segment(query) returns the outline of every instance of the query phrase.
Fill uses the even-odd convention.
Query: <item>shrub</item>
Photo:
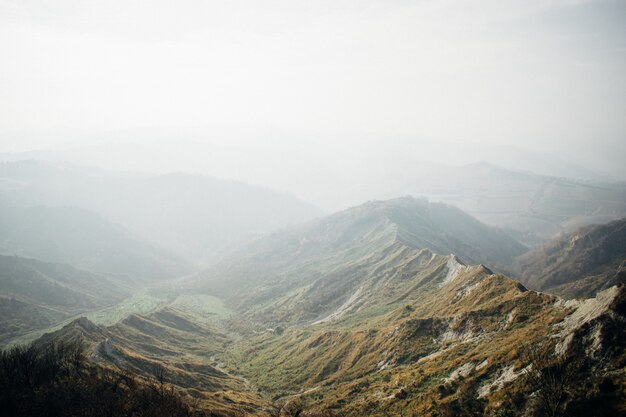
[[[178,417],[192,416],[201,414],[190,407],[174,388],[163,383],[163,378],[153,381],[140,378],[128,371],[116,371],[89,365],[85,355],[85,346],[80,342],[64,342],[39,345],[19,346],[0,352],[0,416],[47,417],[91,416],[114,417],[120,416],[141,417],[163,416]]]

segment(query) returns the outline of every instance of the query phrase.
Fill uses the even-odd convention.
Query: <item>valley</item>
[[[76,1],[0,0],[0,417],[626,417],[626,18],[626,0],[391,0]]]
[[[587,400],[579,404],[569,401],[569,407],[583,407],[605,393],[596,390],[603,380],[618,385],[604,406],[612,410],[623,406],[624,352],[626,289],[621,282],[607,281],[601,286],[578,286],[577,299],[566,300],[548,293],[536,292],[503,273],[534,254],[513,239],[450,206],[407,197],[382,202],[371,202],[316,220],[248,240],[205,269],[176,279],[138,281],[133,288],[123,287],[120,281],[97,281],[111,292],[110,296],[81,276],[81,286],[100,297],[48,322],[12,335],[12,343],[82,340],[90,361],[105,368],[124,369],[150,380],[158,374],[202,409],[218,415],[267,414],[281,407],[293,416],[299,408],[312,415],[455,415],[459,412],[492,414],[503,408],[514,414],[537,407],[526,382],[531,367],[542,366],[530,354],[540,348],[547,365],[567,357],[572,369],[592,390],[584,393],[574,384],[567,391]],[[603,246],[590,245],[601,233],[612,240],[621,233],[621,223],[610,223],[604,230],[584,229],[579,233],[595,233],[595,238],[584,238],[586,255],[611,268]],[[570,277],[574,286],[584,276],[600,271],[594,267],[574,277],[567,268],[580,252],[561,252],[561,261],[550,273]],[[20,302],[43,305],[27,287],[11,287],[3,280],[3,292],[18,294]],[[40,271],[46,264],[20,260],[22,268],[37,266]],[[549,276],[538,261],[533,261],[537,276]],[[51,271],[45,281],[64,289],[62,281],[53,284]],[[618,249],[609,259],[625,259]],[[34,323],[29,315],[22,316],[22,323]],[[5,258],[8,265],[20,258]],[[31,280],[42,279],[39,271]],[[530,278],[527,285],[538,285]]]

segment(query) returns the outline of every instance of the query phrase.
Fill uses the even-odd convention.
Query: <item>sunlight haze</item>
[[[626,99],[626,3],[611,0],[501,1],[257,1],[210,2],[189,0],[173,3],[162,1],[4,1],[0,2],[0,132],[55,128],[112,131],[139,128],[206,129],[202,141],[219,141],[211,131],[248,126],[255,134],[239,140],[251,146],[278,130],[293,131],[292,141],[316,141],[302,132],[320,132],[349,137],[367,134],[379,136],[373,144],[352,139],[356,146],[375,147],[389,134],[409,135],[415,140],[516,146],[539,151],[559,152],[598,171],[604,156],[619,160],[625,155]],[[69,140],[39,133],[18,140],[2,137],[1,150],[10,151],[66,146]],[[606,171],[619,171],[619,163],[613,162]],[[595,160],[585,164],[590,149]],[[79,140],[89,143],[91,134]]]

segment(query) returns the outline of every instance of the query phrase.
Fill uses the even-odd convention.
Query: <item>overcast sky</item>
[[[596,168],[602,157],[623,159],[626,152],[626,1],[620,0],[467,0],[243,0],[223,1],[179,0],[0,0],[0,132],[4,132],[0,150],[19,150],[6,134],[22,129],[46,129],[52,127],[110,130],[150,127],[246,126],[254,130],[266,128],[293,131],[359,132],[376,135],[372,146],[383,146],[386,133],[412,135],[423,140],[511,145],[572,155],[581,163],[589,149],[595,149]]]

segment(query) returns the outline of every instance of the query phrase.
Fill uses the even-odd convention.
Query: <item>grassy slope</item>
[[[532,307],[520,307],[527,303],[542,303],[541,297],[528,292],[512,280],[495,274],[482,267],[469,268],[453,281],[440,288],[447,274],[448,257],[437,257],[419,272],[412,272],[411,279],[405,279],[406,283],[399,282],[401,275],[393,277],[375,292],[381,298],[371,298],[346,315],[330,322],[288,329],[282,336],[267,332],[252,338],[246,338],[229,350],[232,365],[242,372],[251,372],[257,375],[259,386],[268,391],[281,390],[296,392],[303,386],[325,385],[339,381],[348,381],[376,372],[384,363],[396,365],[414,361],[442,348],[441,343],[433,341],[447,331],[454,331],[456,327],[470,326],[465,331],[483,332],[495,326],[517,306],[516,315],[527,320]],[[396,302],[387,303],[383,301],[395,298]]]
[[[229,366],[250,379],[270,397],[298,396],[314,408],[336,408],[355,415],[388,415],[413,410],[419,414],[432,411],[433,402],[448,402],[458,398],[460,384],[469,384],[482,393],[490,407],[496,407],[503,394],[502,387],[513,388],[516,381],[498,383],[498,378],[509,372],[519,377],[527,364],[521,354],[525,345],[543,343],[553,346],[563,338],[563,334],[558,336],[564,318],[573,311],[563,306],[555,297],[526,290],[518,283],[504,276],[491,274],[483,268],[477,267],[469,270],[441,288],[437,279],[419,291],[421,296],[385,314],[374,315],[362,314],[360,320],[355,317],[333,323],[291,328],[280,334],[269,332],[243,339],[229,348],[226,353]],[[585,341],[585,330],[577,338]],[[442,396],[442,389],[450,392]]]
[[[158,364],[165,364],[169,380],[211,408],[258,410],[271,398],[300,396],[313,407],[334,408],[356,415],[384,415],[414,410],[421,415],[434,409],[433,402],[449,402],[460,396],[460,384],[472,384],[493,408],[502,400],[503,388],[516,385],[516,379],[498,384],[505,375],[519,376],[526,365],[520,354],[524,344],[546,342],[552,350],[559,343],[575,341],[587,349],[599,335],[624,333],[614,324],[623,320],[623,305],[605,317],[609,324],[597,321],[581,322],[591,313],[605,311],[606,305],[565,304],[552,296],[527,290],[520,284],[481,265],[466,267],[453,255],[437,255],[435,250],[414,247],[424,241],[443,253],[455,243],[436,222],[424,223],[410,215],[408,220],[400,219],[382,203],[373,203],[254,242],[206,276],[173,284],[181,294],[169,300],[144,298],[136,300],[147,309],[117,322],[120,309],[108,311],[99,320],[116,322],[108,327],[96,326],[85,320],[76,321],[50,337],[88,337],[93,359],[108,366],[130,367],[148,376]],[[197,292],[199,287],[206,293],[225,296],[225,306],[217,297]]]
[[[374,281],[387,279],[408,263],[412,263],[404,273],[408,275],[424,261],[420,256],[427,257],[437,253],[445,255],[455,252],[461,259],[479,262],[485,260],[506,262],[524,251],[523,247],[499,231],[485,226],[454,208],[411,198],[403,198],[384,202],[371,202],[307,224],[276,233],[248,244],[211,269],[186,282],[186,286],[223,298],[238,311],[264,322],[301,322],[314,321],[337,308],[364,286],[373,291]],[[460,237],[454,237],[453,230],[459,230]],[[492,254],[483,257],[480,253]]]
[[[548,291],[570,298],[582,298],[592,296],[599,291],[626,279],[626,219],[609,223],[583,227],[572,233],[562,236],[543,246],[535,249],[519,257],[513,265],[514,272],[531,288]]]
[[[43,262],[32,259],[0,255],[0,308],[2,312],[2,320],[0,324],[0,341],[19,336],[27,332],[48,327],[76,315],[114,305],[137,289],[115,276],[95,273],[77,269],[69,265]]]
[[[172,383],[194,398],[206,409],[228,412],[234,409],[252,412],[268,404],[256,394],[254,388],[245,379],[229,374],[221,369],[218,357],[237,336],[224,330],[221,322],[229,317],[231,313],[221,302],[213,297],[187,294],[177,297],[172,301],[144,314],[131,314],[114,324],[107,326],[97,325],[85,318],[75,320],[57,331],[43,336],[40,340],[81,338],[87,341],[91,359],[104,366],[131,369],[141,375],[151,378],[159,367],[164,367],[167,382]]]
[[[520,354],[524,344],[543,342],[553,346],[573,335],[576,341],[591,340],[588,331],[575,326],[563,334],[563,328],[579,305],[562,303],[556,297],[527,290],[517,282],[480,266],[464,267],[454,263],[455,257],[434,255],[428,250],[387,251],[388,261],[395,258],[395,263],[382,262],[379,277],[371,279],[373,292],[363,291],[354,307],[317,324],[295,324],[283,330],[260,328],[258,322],[249,327],[250,318],[232,312],[215,297],[186,293],[146,314],[134,314],[109,327],[96,326],[86,320],[76,321],[50,337],[88,337],[93,359],[106,366],[129,367],[148,377],[159,364],[165,365],[168,379],[211,410],[259,412],[273,398],[298,396],[312,408],[337,408],[350,415],[394,415],[411,409],[421,414],[432,411],[435,402],[446,403],[459,398],[461,385],[466,384],[485,391],[484,399],[494,408],[508,389],[515,389],[516,380],[499,385],[497,381],[508,372],[518,376],[526,365]],[[594,329],[603,324],[591,322],[586,328]],[[244,334],[232,333],[233,328],[244,329]]]

